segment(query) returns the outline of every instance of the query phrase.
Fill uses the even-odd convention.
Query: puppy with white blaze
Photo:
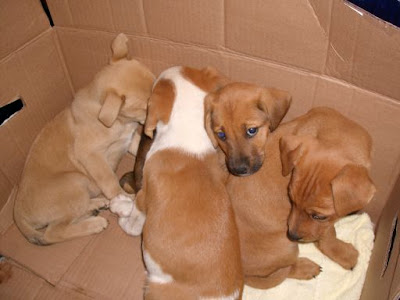
[[[217,153],[204,128],[204,99],[207,93],[215,91],[228,81],[216,70],[209,67],[199,70],[187,67],[173,67],[163,72],[156,81],[149,101],[148,114],[145,126],[145,134],[152,138],[156,129],[154,141],[147,155],[143,172],[143,185],[137,196],[132,208],[126,207],[127,211],[122,213],[119,223],[128,234],[135,235],[143,234],[143,256],[147,271],[147,283],[145,289],[145,299],[241,299],[243,284],[238,235],[230,200],[225,188],[227,174],[218,158]]]

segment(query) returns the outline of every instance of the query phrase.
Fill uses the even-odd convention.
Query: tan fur
[[[89,85],[79,91],[71,105],[59,114],[43,128],[32,146],[25,165],[15,202],[14,215],[17,226],[29,241],[38,244],[49,244],[102,231],[107,225],[107,220],[99,216],[92,216],[93,212],[108,205],[109,200],[123,192],[118,183],[115,170],[121,158],[128,148],[139,122],[145,122],[147,103],[155,76],[145,66],[134,60],[127,60],[127,38],[121,33],[114,41],[112,46],[113,56],[109,65],[103,68]]]
[[[227,172],[220,167],[221,163],[215,151],[198,157],[173,148],[156,151],[144,164],[142,188],[137,195],[136,207],[147,216],[143,229],[143,247],[160,266],[163,272],[172,276],[173,282],[161,284],[149,282],[145,291],[145,299],[199,299],[199,296],[216,298],[230,295],[237,291],[241,299],[243,283],[240,259],[238,235],[230,200],[225,187]],[[162,93],[155,92],[156,102],[167,101],[168,105],[155,105],[151,96],[148,120],[154,120],[147,128],[155,128],[153,124],[167,111],[172,111],[168,107],[171,102],[169,89],[164,86],[165,98],[161,99]],[[195,84],[202,82],[199,87],[215,89],[218,85],[215,76],[210,77],[202,70],[190,69],[190,75],[184,72],[185,76]],[[153,118],[152,114],[158,117]]]

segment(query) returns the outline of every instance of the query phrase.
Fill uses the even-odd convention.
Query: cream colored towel
[[[359,299],[360,297],[367,270],[374,241],[374,236],[373,225],[368,215],[365,213],[358,215],[354,215],[348,216],[338,221],[335,225],[338,238],[346,242],[352,243],[359,252],[359,258],[356,267],[351,271],[347,271],[324,255],[312,244],[300,244],[300,256],[307,257],[314,261],[322,267],[323,272],[314,279],[306,281],[291,279],[287,279],[278,286],[271,289],[265,290],[254,289],[246,286],[243,295],[243,300],[277,300],[281,299],[316,300],[328,300],[332,299],[349,300]]]

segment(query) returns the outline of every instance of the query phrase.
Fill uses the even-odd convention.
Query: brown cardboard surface
[[[144,283],[145,275],[144,267],[142,263],[141,248],[141,238],[129,236],[122,231],[117,222],[116,216],[107,213],[110,224],[108,228],[100,234],[96,235],[91,242],[74,262],[62,279],[62,284],[80,290],[85,290],[88,295],[94,298],[101,296],[110,299],[140,299],[143,294],[142,288]]]
[[[0,7],[0,60],[8,55],[49,28],[50,27],[49,22],[41,6],[40,1],[10,0],[2,0]]]
[[[0,174],[8,184],[0,194],[0,208],[3,206],[14,185],[18,182],[27,154],[34,139],[45,123],[50,120],[72,100],[71,90],[67,76],[64,71],[62,60],[60,56],[54,31],[49,29],[34,40],[7,57],[0,62],[0,106],[20,98],[24,101],[24,108],[2,126],[0,132],[0,144],[7,147],[2,147],[1,156]]]
[[[111,32],[122,32],[140,34],[146,34],[146,27],[142,1],[120,0],[114,0],[110,3],[108,0],[94,1],[66,0],[62,1],[54,0],[47,1],[54,23],[61,27],[68,27],[92,29],[103,30]]]
[[[360,87],[368,89],[396,99],[400,99],[400,87],[398,80],[400,73],[400,33],[399,29],[377,18],[370,15],[361,9],[339,0],[334,0],[333,2],[330,32],[330,41],[328,51],[328,55],[325,72],[329,75],[348,81]]]
[[[93,238],[92,236],[82,238],[59,244],[44,247],[31,244],[25,239],[14,224],[2,235],[0,237],[0,252],[3,256],[10,257],[19,264],[23,266],[47,281],[53,284],[57,283],[68,269],[72,263],[80,254],[87,245]]]
[[[396,266],[400,251],[400,238],[398,231],[400,227],[400,223],[397,224],[397,235],[393,245],[391,256],[389,263],[385,269],[388,254],[392,235],[391,235],[395,220],[398,218],[400,209],[400,179],[398,179],[388,202],[382,214],[377,230],[375,243],[363,291],[361,298],[363,300],[388,299],[391,285],[393,280],[394,272],[400,272],[400,270],[396,270]]]
[[[235,51],[285,64],[290,65],[320,73],[323,71],[326,58],[326,51],[328,44],[328,37],[324,30],[320,27],[319,22],[314,13],[313,9],[307,0],[302,0],[293,2],[281,1],[274,1],[252,0],[244,2],[240,0],[232,0],[225,3],[226,7],[225,14],[226,47]]]
[[[0,299],[25,300],[31,300],[35,299],[41,288],[47,284],[44,280],[36,276],[33,273],[26,270],[15,264],[12,264],[12,274],[10,279],[4,283],[0,284]]]
[[[224,43],[224,1],[220,0],[208,0],[198,1],[194,0],[178,1],[148,0],[143,2],[146,21],[149,35],[156,37],[167,39],[180,42],[205,45],[212,48],[220,48]]]

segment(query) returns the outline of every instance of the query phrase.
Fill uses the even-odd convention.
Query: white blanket
[[[243,297],[244,300],[266,300],[293,299],[304,300],[321,299],[328,300],[332,299],[349,300],[359,299],[360,297],[366,274],[374,241],[374,234],[373,225],[368,215],[365,213],[358,215],[354,215],[348,216],[338,221],[335,225],[338,238],[346,242],[352,243],[359,252],[358,262],[355,268],[351,271],[347,271],[324,255],[312,244],[300,244],[300,256],[309,258],[321,266],[323,270],[315,279],[306,281],[291,279],[287,279],[278,286],[271,289],[265,290],[255,289],[245,286]]]

